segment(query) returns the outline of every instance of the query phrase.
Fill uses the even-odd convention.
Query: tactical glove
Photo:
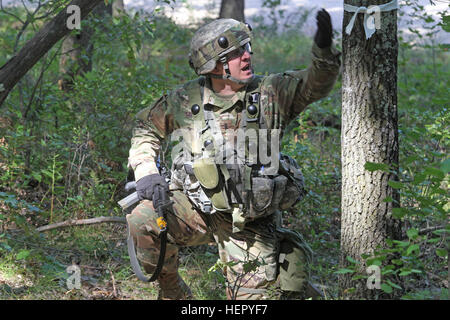
[[[137,181],[136,186],[137,195],[140,200],[146,199],[154,201],[153,197],[156,186],[162,186],[167,193],[169,190],[168,184],[162,176],[158,174],[152,174],[143,177]]]
[[[315,35],[314,40],[318,47],[321,48],[329,47],[331,45],[332,41],[332,25],[330,16],[328,12],[324,9],[323,9],[318,12],[316,16],[317,24],[317,28],[318,28]]]

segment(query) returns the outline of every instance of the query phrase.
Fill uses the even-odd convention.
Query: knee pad
[[[311,261],[312,252],[299,233],[292,230],[284,229],[283,233],[283,237],[280,243],[280,252],[278,261],[279,265],[279,271],[280,289],[284,291],[304,292],[308,283],[309,275],[309,265]]]

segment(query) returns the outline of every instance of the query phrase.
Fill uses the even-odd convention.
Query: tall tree
[[[245,1],[243,0],[222,0],[221,2],[221,6],[219,16],[219,18],[231,18],[240,21],[245,22],[244,7],[245,9]]]
[[[58,82],[60,89],[65,91],[69,90],[72,86],[75,76],[80,75],[91,70],[92,66],[93,45],[91,39],[95,31],[94,28],[87,26],[76,32],[67,35],[63,42],[61,50],[62,51],[60,59],[60,72],[61,76]],[[112,5],[102,2],[95,7],[95,8],[92,12],[93,15],[100,17],[111,16],[113,11]]]
[[[1,106],[11,90],[17,83],[42,57],[48,51],[60,40],[71,31],[67,26],[67,21],[70,15],[67,12],[67,7],[60,12],[40,30],[36,34],[33,38],[28,41],[17,54],[0,67],[0,106]],[[68,4],[79,6],[82,20],[103,0],[73,0]]]
[[[341,143],[342,177],[341,263],[344,268],[349,264],[348,257],[360,262],[361,271],[366,274],[366,267],[362,254],[371,254],[378,248],[386,248],[386,238],[396,239],[400,237],[400,223],[391,216],[394,203],[398,203],[399,195],[387,182],[396,179],[396,174],[391,172],[365,170],[366,162],[386,164],[392,168],[398,168],[398,157],[397,72],[398,43],[397,38],[397,10],[380,12],[379,29],[367,40],[365,35],[363,14],[359,14],[350,36],[344,32],[354,13],[344,12],[343,27],[342,118]],[[341,293],[347,298],[359,298],[370,299],[380,294],[380,290],[368,288],[366,280],[351,280],[352,274],[343,274],[340,278]],[[358,7],[385,4],[387,0],[345,0],[346,4]],[[391,197],[394,201],[386,202],[382,200]],[[357,290],[346,290],[353,287]]]

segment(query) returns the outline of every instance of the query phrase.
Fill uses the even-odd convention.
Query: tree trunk
[[[71,31],[67,27],[67,20],[70,16],[65,7],[61,12],[36,33],[36,35],[26,43],[20,51],[3,65],[0,69],[0,106],[1,106],[11,90],[17,83],[41,58],[48,51],[61,39]],[[68,5],[76,5],[80,7],[82,21],[102,0],[74,0]]]
[[[92,27],[87,26],[79,30],[77,34],[71,34],[67,35],[63,42],[61,51],[62,51],[60,62],[60,69],[61,77],[58,81],[59,88],[64,91],[69,91],[72,87],[75,77],[84,73],[92,70],[92,57],[94,48],[91,39],[95,31]],[[111,17],[113,9],[111,4],[107,5],[103,2],[96,6],[91,13],[97,16],[102,17],[109,15]]]
[[[397,179],[397,174],[380,171],[370,172],[364,168],[365,162],[382,163],[387,164],[397,170],[398,165],[397,66],[398,45],[397,38],[397,10],[381,13],[380,28],[367,40],[365,36],[363,22],[363,14],[359,13],[351,34],[347,36],[345,28],[354,14],[350,12],[344,12],[343,27],[342,116],[341,146],[342,176],[341,262],[342,267],[348,267],[347,256],[361,262],[360,271],[365,275],[372,275],[365,272],[367,267],[362,258],[362,254],[371,254],[378,248],[386,248],[386,238],[396,239],[400,238],[400,222],[392,217],[393,202],[382,202],[387,197],[392,197],[398,204],[399,194],[388,185],[388,181]],[[382,290],[368,288],[366,279],[351,281],[352,274],[342,274],[339,280],[341,293],[345,298],[360,299],[372,299],[381,296]],[[387,0],[345,0],[345,3],[355,6],[366,6],[384,4]]]
[[[245,22],[245,18],[244,11],[245,4],[244,0],[222,0],[221,5],[220,11],[219,18],[230,18],[243,22]]]

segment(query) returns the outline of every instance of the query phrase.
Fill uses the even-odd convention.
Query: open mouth
[[[241,69],[242,71],[246,71],[250,70],[250,65],[249,64],[247,65],[243,68]]]

